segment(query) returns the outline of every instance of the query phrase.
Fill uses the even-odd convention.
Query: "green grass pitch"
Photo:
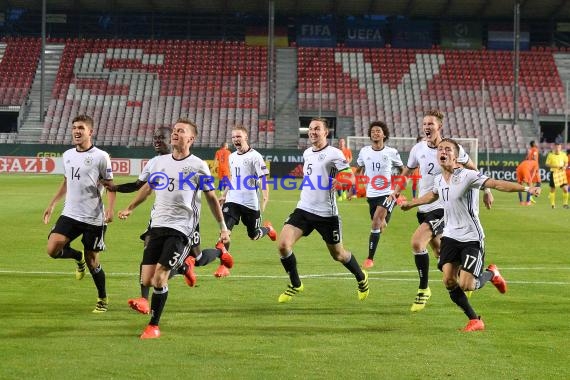
[[[545,192],[532,207],[519,207],[516,194],[494,193],[496,200],[492,211],[481,208],[480,213],[486,233],[486,264],[496,263],[509,283],[509,292],[501,296],[490,283],[470,298],[475,310],[482,315],[488,329],[483,332],[465,334],[457,331],[467,323],[464,315],[450,300],[433,259],[430,274],[433,295],[425,310],[413,315],[409,310],[418,286],[409,240],[417,224],[414,212],[394,211],[390,225],[381,239],[374,269],[370,271],[371,293],[364,303],[357,300],[356,283],[342,265],[331,260],[318,234],[300,240],[294,249],[306,289],[289,304],[277,304],[277,298],[289,282],[279,261],[275,243],[267,239],[250,242],[241,224],[233,230],[231,251],[236,262],[230,278],[217,279],[212,275],[218,263],[197,270],[198,286],[190,289],[179,276],[170,281],[168,302],[161,320],[162,338],[144,342],[138,338],[149,319],[127,308],[127,299],[138,295],[138,269],[143,247],[138,235],[145,229],[152,201],[142,204],[126,222],[116,219],[109,227],[101,262],[106,272],[110,309],[106,314],[91,314],[97,295],[90,276],[76,282],[73,261],[50,259],[44,251],[50,226],[42,224],[42,213],[61,181],[61,176],[1,175],[0,186],[2,252],[0,256],[0,379],[89,379],[96,378],[117,379],[186,378],[209,379],[464,379],[478,377],[497,379],[542,379],[567,378],[570,368],[568,353],[570,298],[570,210],[550,208]],[[361,263],[366,256],[370,223],[365,199],[340,203],[345,243]],[[298,201],[298,191],[272,191],[264,219],[272,221],[277,230]],[[218,229],[205,205],[201,224],[203,248],[213,247]],[[131,200],[134,194],[118,194],[117,212]],[[60,202],[52,219],[54,223],[63,206]],[[125,177],[116,179],[117,184],[130,180]]]

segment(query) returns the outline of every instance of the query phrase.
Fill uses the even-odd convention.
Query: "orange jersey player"
[[[538,172],[539,170],[538,161],[533,160],[527,158],[518,165],[516,169],[517,182],[520,184],[524,184],[529,186],[533,186],[538,183],[537,187],[540,186],[540,180],[536,181],[535,179],[538,178]],[[519,197],[519,201],[521,205],[527,205],[527,206],[531,204],[531,194],[527,192],[527,196],[526,201],[523,201],[522,192],[517,193]]]
[[[221,186],[222,187],[225,181],[222,181],[223,178],[229,178],[230,172],[229,157],[231,153],[228,147],[228,143],[224,142],[216,152],[214,157],[217,170],[217,176],[220,181],[220,190],[222,190]]]

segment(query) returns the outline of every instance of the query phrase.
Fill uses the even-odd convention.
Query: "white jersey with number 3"
[[[305,150],[303,154],[304,162],[303,171],[304,175],[303,180],[300,184],[301,191],[300,200],[297,205],[298,208],[323,217],[326,217],[338,215],[338,210],[336,202],[336,191],[331,184],[331,178],[334,179],[338,172],[350,168],[349,164],[340,149],[328,145],[318,151],[314,151],[312,147]]]
[[[442,235],[461,242],[474,241],[483,241],[484,237],[484,233],[479,218],[479,191],[483,188],[484,184],[489,178],[477,171],[463,168],[456,168],[450,179],[448,184],[441,174],[435,177],[432,192],[439,194],[439,198],[443,203],[445,227]]]
[[[441,168],[438,160],[436,147],[430,147],[426,141],[422,141],[413,146],[410,152],[407,164],[407,166],[411,171],[419,166],[421,179],[419,181],[419,198],[428,192],[432,190],[434,182],[434,178],[441,173]],[[441,200],[439,200],[430,204],[424,205],[418,207],[419,212],[425,213],[442,208]],[[461,145],[459,145],[460,149],[457,161],[462,164],[466,164],[469,160],[469,157]]]
[[[206,162],[192,154],[180,160],[174,159],[171,154],[156,157],[150,170],[149,180],[155,183],[155,201],[151,213],[151,219],[150,228],[161,227],[168,227],[179,231],[188,236],[195,231],[200,219],[201,203],[201,192],[214,189],[213,178]]]
[[[100,181],[101,179],[108,180],[114,179],[109,155],[104,151],[92,146],[88,151],[78,151],[75,147],[64,152],[62,158],[67,187],[64,208],[62,214],[75,220],[89,224],[99,226],[104,224],[104,209],[102,195],[104,188]]]

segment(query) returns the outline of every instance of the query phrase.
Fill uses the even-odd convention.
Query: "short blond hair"
[[[424,116],[431,116],[436,118],[441,125],[443,125],[444,115],[439,109],[431,109],[426,112]]]
[[[175,124],[180,123],[189,125],[192,129],[196,138],[198,135],[198,126],[192,121],[189,118],[185,117],[180,117],[176,122]]]

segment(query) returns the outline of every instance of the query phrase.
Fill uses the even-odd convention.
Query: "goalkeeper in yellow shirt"
[[[565,169],[568,164],[568,156],[562,150],[561,143],[555,143],[554,150],[547,155],[546,162],[546,166],[550,168],[550,179],[549,183],[550,187],[549,200],[552,208],[555,209],[555,200],[556,196],[555,192],[557,187],[563,188],[563,207],[567,209],[568,207],[568,189]]]

